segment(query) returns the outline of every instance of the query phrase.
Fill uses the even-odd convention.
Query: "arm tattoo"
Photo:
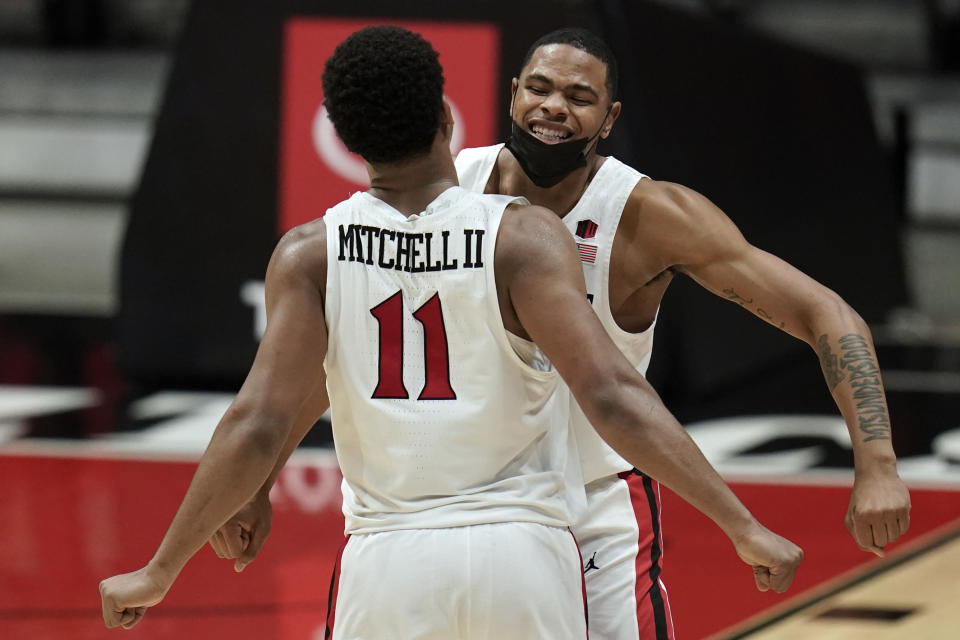
[[[838,365],[838,357],[831,350],[827,334],[824,334],[819,337],[817,345],[817,352],[824,375],[831,392],[835,389],[837,385],[845,379],[845,375]]]
[[[732,288],[722,289],[725,298],[737,304],[746,309],[753,311],[752,306],[754,301],[753,298],[747,299],[741,296]],[[758,306],[754,312],[761,318],[782,330],[786,327],[784,322],[777,322],[770,314]]]
[[[840,369],[850,373],[849,379],[856,405],[859,428],[867,435],[863,442],[890,439],[891,432],[883,388],[880,379],[880,370],[868,342],[863,336],[856,334],[846,334],[839,339],[841,351],[839,365]]]
[[[735,302],[735,303],[745,307],[753,302],[753,299],[746,299],[742,297],[738,294],[731,288],[726,288],[728,289],[723,289],[726,299]]]

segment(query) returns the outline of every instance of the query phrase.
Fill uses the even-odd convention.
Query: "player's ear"
[[[445,94],[442,100],[442,110],[440,122],[446,139],[452,139],[452,134],[455,123],[452,112],[452,108]]]
[[[512,110],[514,101],[519,85],[519,81],[517,77],[513,77],[511,83],[511,98],[509,107],[509,111],[508,115],[512,118]]]
[[[609,135],[612,129],[614,123],[620,115],[622,106],[621,102],[617,101],[612,104],[601,131],[600,137],[606,139]]]

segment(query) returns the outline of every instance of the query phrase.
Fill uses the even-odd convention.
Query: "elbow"
[[[870,332],[868,326],[859,313],[848,304],[840,295],[829,289],[825,288],[814,297],[806,325],[807,330],[806,341],[814,348],[821,336],[827,335],[834,339],[850,333],[857,333],[870,339]]]
[[[227,410],[221,422],[221,427],[225,427],[226,435],[236,441],[238,445],[256,452],[274,456],[282,447],[293,420],[293,416],[288,415],[289,412],[271,410],[238,397]]]
[[[640,373],[631,368],[620,371],[612,371],[597,379],[584,390],[582,401],[578,399],[585,413],[602,437],[608,439],[609,430],[620,431],[627,425],[634,427],[645,423],[654,406],[660,402],[657,394]]]

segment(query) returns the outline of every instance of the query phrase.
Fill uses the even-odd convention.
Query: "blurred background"
[[[258,281],[278,235],[364,185],[324,155],[315,125],[310,89],[322,63],[309,43],[329,39],[325,32],[285,38],[283,25],[297,16],[429,20],[484,27],[477,45],[442,53],[467,129],[460,146],[489,144],[507,136],[507,86],[528,43],[554,26],[581,23],[608,38],[622,60],[624,115],[606,150],[656,178],[679,182],[704,192],[732,217],[752,242],[779,255],[839,292],[872,323],[890,390],[920,393],[925,385],[955,393],[960,387],[960,28],[960,4],[954,0],[740,0],[636,2],[412,3],[400,13],[391,3],[281,2],[265,7],[181,0],[5,0],[0,12],[0,383],[81,386],[98,390],[98,407],[77,421],[30,425],[34,436],[81,437],[129,426],[123,409],[130,400],[153,388],[236,389],[256,349]],[[833,412],[807,348],[686,284],[676,284],[665,302],[651,377],[679,415],[686,420],[814,406]],[[800,384],[787,384],[787,370],[799,367]]]
[[[589,27],[607,38],[620,60],[623,115],[602,149],[655,178],[690,185],[720,205],[753,243],[782,257],[841,294],[871,325],[884,374],[902,473],[914,486],[957,486],[960,461],[960,0],[598,0],[465,2],[358,0],[349,3],[297,0],[258,3],[221,0],[5,0],[0,3],[0,476],[10,489],[1,504],[8,539],[42,539],[45,520],[11,529],[11,521],[32,522],[30,500],[11,497],[45,484],[42,478],[68,478],[77,455],[114,460],[175,459],[171,492],[178,499],[194,460],[251,363],[263,325],[262,277],[279,235],[365,186],[362,169],[331,134],[321,111],[320,70],[338,41],[367,22],[398,22],[420,31],[438,47],[458,121],[457,147],[488,145],[507,138],[509,83],[530,43],[545,32],[570,24]],[[722,472],[745,475],[817,473],[847,481],[853,458],[815,358],[806,346],[680,278],[663,300],[650,377],[672,411],[688,426]],[[336,496],[318,488],[329,466],[330,424],[323,420],[306,441],[319,465],[298,481],[324,494],[323,507],[336,519]],[[47,624],[73,616],[39,608],[21,637],[93,637]],[[5,584],[40,590],[29,565],[8,565]],[[960,514],[955,497],[939,498],[929,528]],[[100,562],[83,565],[89,574],[128,568],[107,552]],[[722,617],[687,637],[700,637],[739,620]],[[168,513],[163,512],[141,548],[154,544]],[[94,495],[112,490],[111,472],[92,485]],[[134,493],[146,496],[157,481],[146,473]],[[76,616],[90,604],[86,595],[75,600]],[[842,513],[829,518],[839,536]],[[0,610],[0,626],[15,619]],[[98,517],[76,513],[82,524]]]

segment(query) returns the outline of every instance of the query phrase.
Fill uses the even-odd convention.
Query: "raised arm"
[[[865,322],[841,297],[782,260],[749,244],[731,221],[704,196],[678,185],[655,183],[654,192],[646,199],[644,212],[659,222],[657,241],[668,247],[677,268],[717,295],[731,301],[778,328],[807,343],[816,352],[829,390],[846,422],[855,458],[855,481],[845,525],[861,548],[883,556],[883,547],[905,533],[909,525],[909,493],[897,473],[884,389],[871,334]]]
[[[583,277],[573,239],[552,212],[530,206],[507,214],[498,239],[496,265],[500,300],[509,299],[510,307],[503,310],[504,321],[510,331],[532,338],[554,364],[598,433],[625,459],[678,494],[711,519],[728,535],[743,560],[754,567],[758,588],[787,589],[803,554],[797,546],[763,528],[730,490],[679,423],[664,406],[654,390],[613,344],[587,301]]]
[[[130,628],[141,620],[147,608],[160,602],[188,560],[222,524],[253,496],[272,472],[298,413],[317,388],[324,384],[323,360],[327,350],[327,333],[323,309],[323,287],[326,271],[325,231],[322,220],[294,230],[281,240],[268,267],[266,282],[268,326],[251,369],[239,393],[218,424],[177,513],[153,558],[141,570],[103,580],[100,585],[104,621],[107,626]]]

